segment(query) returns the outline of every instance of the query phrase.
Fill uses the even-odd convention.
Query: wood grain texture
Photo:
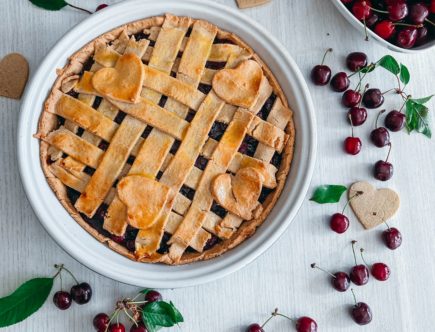
[[[348,209],[352,225],[347,233],[339,236],[328,230],[328,216],[340,210],[345,205],[317,205],[306,200],[289,229],[273,247],[248,267],[221,280],[192,288],[163,291],[165,298],[172,300],[184,314],[186,321],[181,330],[191,332],[220,331],[239,332],[250,322],[263,322],[275,306],[292,316],[307,315],[317,318],[320,331],[362,331],[361,327],[355,325],[347,314],[347,308],[353,301],[350,293],[338,293],[330,287],[328,278],[319,272],[312,271],[308,264],[315,262],[332,271],[347,269],[353,264],[350,241],[355,238],[366,250],[366,261],[384,261],[390,265],[393,274],[387,283],[372,281],[366,287],[355,287],[357,298],[371,305],[374,315],[373,323],[363,331],[432,331],[434,325],[435,285],[432,281],[435,274],[435,242],[430,238],[434,234],[435,142],[420,135],[408,136],[405,132],[392,134],[393,148],[391,159],[395,166],[395,175],[387,184],[400,193],[402,203],[398,214],[390,223],[401,229],[404,239],[402,247],[395,252],[388,251],[378,238],[383,228],[365,231]],[[91,303],[83,307],[75,305],[67,312],[59,312],[50,301],[37,313],[26,321],[4,331],[92,331],[91,320],[96,313],[111,310],[115,300],[124,295],[133,295],[138,289],[100,276],[74,260],[55,243],[41,226],[28,203],[21,185],[16,160],[16,132],[20,102],[0,98],[0,297],[8,294],[26,279],[53,273],[52,265],[61,262],[73,270],[79,279],[90,283],[94,290],[94,297]],[[320,62],[324,50],[330,46],[335,52],[327,60],[334,71],[342,70],[345,56],[349,51],[365,51],[373,61],[386,54],[386,49],[372,41],[368,42],[338,14],[330,2],[323,0],[294,1],[276,0],[269,5],[243,10],[283,43],[307,77],[312,66]],[[331,183],[350,184],[358,180],[372,180],[371,169],[374,162],[385,157],[387,151],[370,146],[368,136],[374,122],[376,111],[370,111],[367,123],[355,133],[363,139],[363,151],[354,157],[342,153],[342,140],[350,134],[344,110],[339,104],[340,94],[332,93],[328,87],[321,88],[310,85],[317,116],[319,141],[317,163],[311,189],[320,184]],[[11,52],[21,52],[29,61],[32,75],[45,55],[62,35],[86,16],[69,8],[57,13],[36,9],[27,1],[0,0],[1,15],[0,26],[0,57]],[[409,55],[393,54],[408,66],[412,75],[409,93],[417,96],[425,96],[435,92],[435,51],[423,54]],[[378,76],[370,79],[372,85],[386,90],[394,85],[394,79],[380,71]],[[267,331],[289,331],[289,323],[277,318],[268,327]],[[71,0],[92,10],[99,0]],[[387,98],[386,108],[400,107],[395,98]],[[234,0],[218,0],[226,5],[236,8]],[[434,111],[435,101],[428,104]],[[386,185],[376,182],[378,188]]]

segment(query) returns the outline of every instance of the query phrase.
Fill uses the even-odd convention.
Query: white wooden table
[[[396,168],[394,176],[387,184],[401,194],[402,204],[399,214],[391,223],[402,231],[404,238],[403,246],[394,253],[385,248],[378,236],[384,227],[366,232],[351,214],[351,228],[342,236],[329,231],[328,216],[341,209],[343,205],[317,205],[306,200],[291,226],[273,247],[248,267],[221,280],[192,288],[162,291],[165,298],[171,299],[180,309],[186,318],[181,330],[192,332],[215,331],[244,331],[243,327],[252,322],[263,322],[275,307],[292,316],[309,315],[317,320],[320,331],[433,331],[435,323],[433,308],[435,304],[435,242],[433,238],[435,231],[435,142],[420,135],[408,135],[404,132],[392,135],[393,147],[391,160]],[[94,291],[93,301],[84,307],[73,305],[70,310],[61,313],[49,300],[41,310],[26,321],[5,330],[10,331],[93,331],[91,320],[96,313],[111,310],[116,299],[135,294],[138,288],[119,283],[94,273],[73,259],[54,242],[40,225],[26,198],[20,182],[16,158],[16,132],[20,102],[0,98],[0,297],[8,294],[22,282],[32,277],[53,274],[53,263],[64,263],[82,280],[90,283]],[[270,5],[243,11],[260,23],[283,43],[307,77],[312,66],[318,63],[327,47],[335,48],[327,60],[334,72],[344,69],[344,57],[349,51],[365,51],[372,60],[376,60],[388,52],[374,41],[368,42],[341,17],[330,2],[325,0],[294,1],[275,0]],[[372,164],[385,156],[387,150],[374,148],[367,141],[376,115],[376,111],[369,111],[369,120],[355,132],[363,139],[363,152],[355,157],[345,155],[341,148],[343,139],[350,135],[350,128],[345,121],[345,111],[339,104],[339,95],[327,89],[310,86],[317,116],[319,141],[317,163],[311,187],[330,182],[348,184],[361,179],[374,181],[371,175]],[[10,52],[19,52],[27,56],[32,73],[56,41],[71,27],[85,18],[85,14],[70,9],[54,12],[39,10],[26,1],[0,0],[0,57]],[[350,242],[353,238],[366,248],[366,258],[369,262],[382,261],[388,263],[392,270],[391,279],[384,283],[372,280],[365,287],[355,287],[357,298],[370,304],[374,315],[373,323],[366,327],[356,326],[348,314],[348,306],[354,303],[350,292],[338,293],[330,287],[328,277],[310,268],[310,263],[315,262],[332,271],[349,269],[353,263]],[[425,96],[435,92],[435,50],[424,54],[412,55],[393,54],[408,66],[412,76],[409,92],[416,96]],[[381,70],[369,81],[382,89],[393,87],[394,80]],[[268,325],[267,331],[289,331],[290,324],[279,318]],[[70,0],[92,10],[99,4],[97,0]],[[390,96],[385,104],[387,108],[399,107],[398,100]],[[234,0],[218,0],[228,6],[235,7]],[[435,101],[428,104],[435,111]]]

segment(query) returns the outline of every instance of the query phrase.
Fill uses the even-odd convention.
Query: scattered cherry
[[[110,318],[107,314],[103,313],[100,313],[96,315],[93,320],[93,325],[95,329],[99,332],[104,332],[109,324]]]
[[[350,108],[347,115],[350,122],[353,126],[359,126],[363,124],[366,121],[367,117],[367,112],[365,108],[355,106],[355,107]]]
[[[375,129],[371,132],[370,137],[371,140],[374,145],[378,147],[383,147],[389,144],[390,142],[390,136],[388,130],[384,127],[377,127],[377,123],[380,115],[381,114],[385,112],[385,110],[383,110],[378,113],[375,125]]]
[[[361,52],[351,52],[346,58],[346,64],[349,70],[353,71],[351,72],[356,72],[362,68],[366,67],[368,61],[367,56],[365,53]]]
[[[121,323],[117,323],[115,324],[111,324],[108,329],[108,332],[125,332],[125,326]]]
[[[391,131],[395,132],[399,131],[404,128],[406,118],[405,114],[396,110],[391,110],[387,115],[385,119],[385,126]]]
[[[374,278],[380,281],[385,281],[389,278],[390,274],[390,270],[388,266],[386,264],[382,263],[374,263],[371,268],[371,272]]]
[[[351,117],[349,115],[349,119],[351,123],[352,129],[352,136],[347,137],[344,142],[344,147],[345,151],[349,154],[354,155],[358,154],[361,150],[362,145],[361,141],[358,137],[354,137],[353,126]],[[331,220],[331,229],[332,227],[332,218]],[[343,233],[347,228],[343,230]]]
[[[258,324],[257,323],[249,325],[246,331],[247,332],[264,332],[264,329]]]
[[[372,14],[371,5],[370,1],[366,0],[359,0],[354,3],[352,7],[352,11],[355,17],[359,20],[364,20],[368,18]]]
[[[390,39],[393,35],[394,34],[396,29],[394,23],[388,20],[384,20],[375,25],[374,32],[382,38],[386,40]]]
[[[403,48],[407,49],[411,48],[415,45],[417,38],[417,29],[414,27],[406,27],[400,31],[397,35],[396,41],[397,45]]]
[[[424,4],[420,2],[420,3],[411,4],[410,6],[409,15],[409,19],[410,19],[412,23],[419,25],[423,24],[427,18],[429,14],[429,10],[427,6]]]
[[[390,148],[387,157],[385,161],[381,160],[380,160],[375,163],[374,170],[374,177],[379,180],[384,181],[390,180],[393,175],[394,170],[393,166],[388,160],[391,150],[391,143],[389,143]]]
[[[344,292],[349,288],[350,284],[350,278],[348,274],[344,272],[337,272],[333,274],[324,269],[319,267],[314,263],[310,265],[312,268],[316,268],[326,273],[331,276],[331,283],[334,288],[335,289],[340,292]]]
[[[385,244],[389,249],[394,250],[401,246],[402,242],[402,235],[400,231],[396,228],[392,227],[388,227],[388,229],[383,232],[382,235],[383,240]]]
[[[147,292],[145,296],[145,301],[150,302],[154,302],[161,301],[162,299],[162,295],[158,292],[154,290],[151,290]]]
[[[141,323],[137,325],[132,325],[131,329],[130,327],[130,332],[148,332],[147,328],[142,324]]]
[[[400,1],[396,1],[387,7],[387,8],[389,15],[390,20],[395,21],[399,21],[403,19],[407,16],[409,11],[408,9],[408,5],[404,2]]]
[[[349,220],[344,214],[338,213],[336,213],[331,217],[330,222],[330,226],[332,230],[339,234],[343,233],[348,229],[349,225]]]
[[[298,318],[296,322],[296,328],[297,332],[316,332],[318,327],[316,322],[312,318],[305,316]]]
[[[373,88],[372,89],[368,89],[364,94],[362,100],[362,102],[367,108],[372,109],[380,107],[384,102],[384,97],[382,93],[379,89]]]
[[[355,303],[356,304],[352,307],[351,314],[352,317],[355,322],[360,325],[364,325],[369,324],[372,320],[372,313],[370,308],[366,303],[362,302],[356,302],[356,298],[352,289],[352,293],[354,297]]]
[[[355,91],[355,90],[350,89],[346,91],[345,91],[342,97],[342,104],[346,107],[354,107],[358,105],[360,103],[361,99],[361,95],[359,91]]]
[[[72,302],[71,295],[67,292],[63,291],[59,291],[54,294],[53,299],[54,304],[61,310],[65,310],[69,308],[71,306]]]
[[[323,57],[321,64],[314,67],[313,68],[311,72],[311,78],[314,84],[322,86],[327,84],[330,80],[331,76],[331,69],[327,66],[323,64],[327,54],[333,50],[330,48],[328,49],[327,49]]]
[[[355,266],[352,267],[350,274],[350,278],[351,280],[354,284],[359,286],[367,284],[369,280],[369,271],[367,267],[365,265],[361,264],[358,265],[357,262],[354,247],[354,243],[355,245],[356,241],[352,241],[352,249],[354,257],[355,262]]]
[[[344,72],[339,72],[332,77],[330,84],[333,90],[337,92],[344,92],[349,87],[350,83],[350,81],[347,74]]]
[[[85,304],[89,302],[92,296],[92,289],[91,287],[88,283],[84,282],[79,284],[72,286],[71,291],[70,289],[71,296],[74,301],[79,304]]]
[[[101,4],[97,6],[96,11],[99,11],[109,6],[106,4]]]

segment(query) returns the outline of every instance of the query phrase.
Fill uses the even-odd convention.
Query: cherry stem
[[[385,110],[381,110],[378,114],[376,118],[375,125],[375,129],[379,127],[377,125],[378,121],[378,120],[381,114],[385,112],[387,110],[383,109]]]
[[[316,263],[312,263],[311,266],[311,268],[315,269],[313,268],[315,268],[320,270],[328,274],[335,279],[336,279],[336,276],[330,272],[316,265]]]
[[[357,197],[363,194],[365,192],[361,191],[357,191],[353,196],[349,198],[344,207],[342,211],[342,214],[344,214],[346,208],[350,202],[352,200],[356,197]]]
[[[397,92],[397,89],[396,88],[392,88],[390,89],[385,91],[380,94],[384,95],[391,91],[396,90]],[[400,86],[399,89],[400,91]]]
[[[332,48],[328,48],[325,52],[322,59],[321,65],[323,65],[327,54],[330,52],[334,51],[333,50]]]
[[[77,285],[79,285],[79,283],[77,279],[75,277],[70,270],[69,270],[62,264],[58,265],[57,263],[54,267],[59,269],[59,273],[62,270],[64,270],[73,278]]]
[[[354,245],[357,241],[356,240],[352,240],[352,248],[355,264],[356,265],[357,265],[357,261],[355,252]]]
[[[412,24],[402,23],[394,23],[395,26],[404,26],[418,28],[420,28],[424,25],[422,24],[416,25]]]
[[[366,266],[369,266],[365,260],[363,255],[364,249],[362,248],[360,248],[360,254],[363,261]]]
[[[369,38],[367,30],[367,26],[365,16],[363,19],[364,27],[365,37],[365,41],[369,41]]]
[[[106,328],[105,331],[106,332],[108,331],[110,324],[116,316],[117,322],[118,323],[119,323],[118,316],[120,310],[119,308],[115,310],[112,314],[110,318]]]
[[[431,24],[431,25],[435,26],[435,23],[430,20],[426,18],[425,21]]]
[[[390,12],[386,11],[380,10],[373,7],[370,7],[370,9],[374,11],[380,13],[387,14]]]
[[[354,129],[351,115],[349,113],[348,117],[351,124],[351,129],[352,137],[354,137]]]
[[[60,273],[59,275],[61,287],[61,291],[63,291],[63,285],[62,274]]]
[[[356,306],[357,302],[356,298],[353,288],[351,288],[351,292],[353,296],[355,304]]]
[[[389,149],[386,160],[384,161],[387,162],[388,161],[390,154],[392,146],[391,142],[387,145],[389,145]]]
[[[386,224],[388,231],[390,228],[389,224],[385,221],[384,220],[385,226]]]
[[[73,5],[69,3],[67,3],[67,5],[75,9],[85,12],[89,14],[93,14],[92,12],[83,8]]]
[[[407,96],[407,97],[404,101],[400,109],[399,110],[399,111],[401,114],[404,107],[406,104],[406,103],[410,97],[411,96]]]
[[[126,316],[137,326],[138,326],[137,322],[128,312],[126,308],[123,309],[123,310]]]

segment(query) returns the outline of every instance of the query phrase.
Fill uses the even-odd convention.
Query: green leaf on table
[[[429,114],[429,109],[421,103],[416,102],[416,100],[410,99],[406,101],[406,127],[409,133],[415,130],[416,131],[424,135],[429,138],[431,138],[431,132]]]
[[[406,85],[409,83],[410,79],[410,74],[408,69],[405,65],[401,64],[400,65],[400,81]]]
[[[55,11],[59,10],[63,8],[69,4],[66,1],[62,0],[28,0],[34,5],[44,9]]]
[[[430,96],[422,98],[416,99],[411,99],[415,102],[420,104],[424,104],[427,103],[434,95],[430,95]]]
[[[184,320],[181,314],[175,307],[172,302],[168,303],[163,301],[157,301],[148,303],[144,307],[142,313],[142,317],[145,325],[150,332],[156,331],[161,327],[171,327],[175,325],[184,321]]]
[[[400,68],[399,64],[396,60],[395,58],[390,55],[386,55],[380,59],[378,63],[379,65],[389,71],[395,75],[398,75],[400,72]]]
[[[342,195],[347,189],[347,187],[342,185],[324,185],[317,187],[313,195],[310,199],[311,200],[316,202],[320,204],[329,203],[335,203],[339,201]]]
[[[23,284],[10,295],[0,299],[0,328],[3,327],[9,326],[22,321],[37,311],[44,303],[49,295],[52,288],[54,279],[52,278],[36,278],[28,281]]]

